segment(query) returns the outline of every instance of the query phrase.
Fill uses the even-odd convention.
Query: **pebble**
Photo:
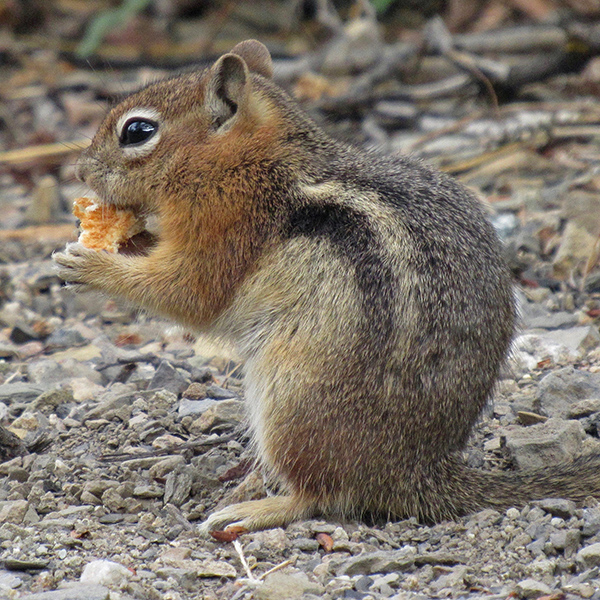
[[[53,591],[44,592],[28,595],[25,600],[111,600],[110,589],[101,585],[76,584]]]
[[[238,400],[229,399],[227,400],[222,400],[205,410],[202,415],[191,424],[190,429],[193,432],[208,432],[214,429],[230,429],[240,424],[245,419],[245,408],[244,403]]]
[[[0,402],[8,405],[16,403],[24,403],[32,401],[45,392],[46,388],[36,384],[18,382],[20,383],[8,383],[0,384]]]
[[[255,591],[255,596],[257,600],[295,600],[300,598],[306,594],[314,594],[322,596],[324,589],[319,583],[310,580],[307,574],[297,571],[293,573],[281,572],[275,572],[266,577],[263,585],[259,586]]]
[[[176,394],[180,394],[186,390],[190,384],[189,378],[183,375],[181,371],[172,366],[168,361],[162,361],[156,370],[148,386],[148,390],[157,389],[163,389]]]
[[[367,552],[344,561],[337,570],[338,574],[347,575],[369,575],[373,573],[385,573],[399,571],[405,571],[411,569],[415,561],[415,554],[412,549],[402,550]]]
[[[113,561],[100,559],[87,563],[84,568],[80,578],[81,583],[109,586],[113,585],[118,586],[128,579],[132,577],[133,572],[129,569],[120,564]]]
[[[600,542],[598,542],[585,547],[578,551],[576,555],[576,561],[580,566],[580,567],[585,569],[600,566]]]
[[[566,421],[558,418],[551,418],[547,422],[527,427],[513,426],[505,431],[506,446],[520,469],[536,468],[542,468],[549,464],[569,461],[574,456],[580,453],[582,448],[582,443],[586,436],[584,429],[580,422],[571,420]]]
[[[516,586],[516,593],[522,598],[536,598],[549,595],[552,591],[550,587],[545,584],[534,579],[526,579],[519,582]]]
[[[592,398],[600,398],[600,373],[593,373],[588,371],[576,370],[571,365],[550,373],[541,380],[537,388],[536,402],[543,414],[563,418],[568,415],[571,405],[576,401]]]

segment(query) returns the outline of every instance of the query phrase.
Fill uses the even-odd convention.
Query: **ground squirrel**
[[[361,517],[368,513],[394,520],[414,516],[429,522],[454,517],[485,507],[504,509],[536,498],[559,496],[581,501],[588,495],[600,496],[600,458],[594,457],[530,472],[491,473],[465,467],[460,454],[494,386],[514,332],[515,310],[510,276],[502,260],[500,244],[478,201],[461,184],[416,160],[364,151],[332,140],[271,80],[272,65],[268,50],[257,41],[245,41],[217,60],[212,68],[153,83],[113,107],[78,164],[78,175],[104,202],[158,217],[157,242],[142,255],[133,256],[90,250],[74,243],[55,257],[59,275],[70,284],[97,289],[234,343],[245,363],[246,399],[256,452],[263,465],[278,476],[288,494],[229,506],[208,517],[204,530],[236,526],[249,530],[280,526],[319,513]]]

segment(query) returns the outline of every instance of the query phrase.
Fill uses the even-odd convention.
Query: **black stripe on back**
[[[328,241],[349,269],[354,271],[369,332],[377,337],[383,345],[394,327],[393,314],[393,301],[394,291],[392,270],[383,263],[381,244],[374,232],[366,216],[348,207],[337,204],[328,204],[311,204],[298,209],[290,216],[288,233],[289,237],[301,236],[311,238],[319,238]]]

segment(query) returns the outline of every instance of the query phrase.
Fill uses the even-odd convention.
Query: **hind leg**
[[[284,527],[291,522],[311,517],[316,511],[315,504],[298,495],[290,496],[275,496],[231,505],[214,513],[200,525],[200,532],[205,535],[209,534],[211,531],[227,529],[229,527],[238,527],[248,531],[254,531],[278,527]]]

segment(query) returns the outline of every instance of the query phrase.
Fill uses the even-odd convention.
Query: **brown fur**
[[[251,530],[280,525],[320,512],[440,520],[488,506],[502,508],[544,496],[559,495],[581,500],[589,493],[600,497],[599,457],[531,473],[491,474],[465,468],[459,456],[496,380],[512,337],[515,313],[509,274],[501,259],[499,243],[478,202],[460,184],[413,160],[367,153],[332,141],[268,78],[273,69],[267,50],[257,42],[247,41],[219,59],[211,69],[158,82],[132,95],[111,111],[79,163],[79,175],[105,202],[159,216],[159,240],[147,256],[132,257],[89,251],[75,244],[56,257],[59,273],[68,282],[97,289],[233,342],[245,360],[248,410],[258,457],[280,478],[290,495],[233,505],[211,516],[203,527],[208,530],[235,524]],[[121,139],[131,118],[156,120],[155,136],[135,145]]]

